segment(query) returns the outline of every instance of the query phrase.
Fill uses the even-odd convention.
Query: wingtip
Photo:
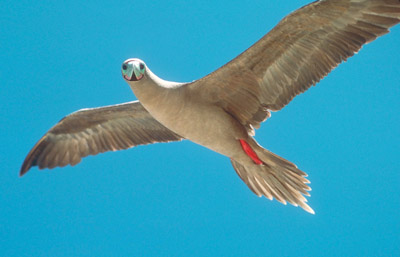
[[[19,177],[22,177],[23,176],[29,171],[30,167],[26,167],[25,163],[24,163],[21,168],[19,173]]]
[[[32,155],[30,152],[27,157],[25,159],[20,169],[19,176],[20,177],[24,176],[30,169],[32,166],[36,166],[34,165],[32,165]]]

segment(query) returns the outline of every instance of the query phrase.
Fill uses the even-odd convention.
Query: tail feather
[[[264,196],[271,200],[274,198],[283,204],[289,203],[295,206],[299,206],[308,212],[314,214],[314,210],[306,204],[307,200],[303,195],[310,196],[310,195],[307,191],[312,189],[306,184],[311,183],[305,178],[307,174],[300,170],[292,163],[274,154],[267,150],[257,146],[256,152],[263,162],[263,165],[259,165],[253,164],[245,166],[233,159],[230,160],[235,170],[239,176],[257,196]]]

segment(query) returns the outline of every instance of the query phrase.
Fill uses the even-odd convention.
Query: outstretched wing
[[[261,122],[268,118],[271,111],[279,111],[296,96],[315,84],[339,64],[358,51],[365,44],[388,32],[389,28],[400,22],[400,0],[320,0],[312,3],[294,12],[286,17],[271,31],[254,45],[233,60],[214,72],[203,78],[188,85],[188,92],[194,94],[211,103],[219,105],[236,118],[251,131],[253,127],[258,128]]]
[[[74,165],[80,162],[81,158],[91,155],[95,155],[107,151],[114,151],[129,148],[138,145],[148,144],[158,142],[178,141],[183,139],[182,137],[169,130],[152,117],[150,113],[143,107],[139,101],[135,101],[122,104],[97,108],[87,109],[80,110],[69,115],[64,118],[47,132],[36,144],[28,154],[20,170],[20,176],[24,175],[33,166],[37,166],[41,169],[46,168],[62,167],[69,164]]]

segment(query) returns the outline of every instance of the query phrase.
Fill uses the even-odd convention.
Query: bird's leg
[[[263,163],[255,152],[247,142],[243,139],[239,139],[241,146],[245,153],[252,159],[254,163],[258,165],[262,165]]]

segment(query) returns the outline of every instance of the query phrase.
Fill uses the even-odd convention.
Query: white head
[[[146,71],[146,67],[145,63],[141,60],[136,58],[132,58],[127,60],[122,64],[121,72],[122,71],[123,78],[130,84],[129,82],[134,81],[139,81],[145,77],[147,72]]]
[[[140,90],[149,90],[144,88],[155,87],[171,89],[179,87],[186,83],[180,83],[168,81],[162,79],[158,77],[153,73],[151,71],[143,61],[137,58],[131,58],[123,62],[121,69],[122,75],[125,80],[131,87],[135,94],[137,93],[135,89],[143,88]]]

